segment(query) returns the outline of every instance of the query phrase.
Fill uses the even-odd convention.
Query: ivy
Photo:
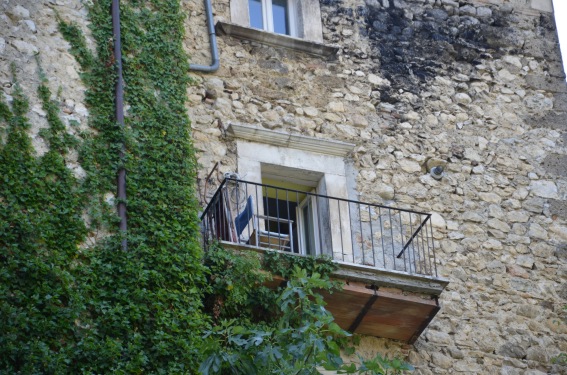
[[[81,77],[86,87],[85,103],[89,111],[88,131],[77,131],[80,142],[69,134],[69,128],[59,117],[59,103],[52,102],[52,95],[40,69],[41,84],[38,91],[49,125],[39,133],[50,149],[43,155],[36,156],[29,135],[28,104],[17,84],[11,104],[0,101],[0,291],[0,373],[196,373],[202,354],[200,332],[208,323],[202,309],[202,288],[204,277],[194,186],[195,160],[185,108],[186,87],[189,82],[187,57],[182,48],[182,14],[177,0],[122,1],[125,101],[128,107],[126,127],[122,128],[114,120],[114,85],[116,81],[109,0],[100,0],[89,5],[90,26],[96,49],[91,51],[80,28],[59,18],[60,32],[71,45],[70,51],[81,65]],[[108,198],[115,190],[117,170],[122,167],[127,169],[128,252],[121,251],[114,202]],[[65,163],[70,150],[76,150],[86,177],[78,181]],[[125,146],[125,158],[121,159],[118,152]]]
[[[305,269],[309,274],[318,273],[328,279],[334,271],[338,270],[338,265],[332,261],[331,257],[320,256],[322,257],[299,256],[282,253],[283,252],[267,251],[263,258],[263,267],[267,270],[281,276],[286,279],[290,278],[295,268]]]
[[[79,271],[85,306],[80,323],[91,328],[83,331],[79,342],[81,371],[100,373],[117,372],[194,373],[199,359],[200,335],[194,335],[207,323],[201,309],[203,274],[194,184],[195,160],[185,106],[187,85],[189,81],[187,57],[182,49],[183,17],[178,1],[162,0],[121,2],[121,17],[123,65],[127,111],[125,128],[121,127],[113,121],[114,106],[115,60],[113,54],[111,23],[109,16],[110,0],[93,2],[88,11],[97,48],[96,53],[90,52],[78,26],[60,20],[60,30],[71,45],[71,52],[81,65],[83,79],[87,87],[86,102],[90,112],[89,125],[96,132],[86,135],[80,161],[87,172],[86,184],[90,190],[89,214],[94,218],[91,232],[109,231],[113,234],[82,254]],[[120,251],[120,237],[115,231],[117,219],[103,198],[115,190],[115,177],[122,166],[127,172],[128,252]],[[125,144],[125,159],[120,159],[118,155]]]
[[[74,286],[76,279],[71,265],[78,253],[78,246],[84,238],[86,229],[81,217],[84,200],[81,185],[66,166],[64,157],[71,146],[77,142],[64,132],[64,125],[58,116],[50,99],[51,94],[44,79],[39,86],[38,94],[46,111],[49,127],[42,132],[43,137],[50,148],[43,156],[37,158],[27,132],[31,125],[26,116],[29,107],[15,76],[15,89],[11,108],[7,103],[0,101],[0,120],[6,131],[6,140],[0,147],[0,250],[0,326],[2,330],[0,337],[0,368],[9,373],[51,373],[64,366],[70,360],[76,327],[73,323],[80,315],[80,299]]]
[[[205,311],[213,318],[213,323],[217,324],[224,320],[236,319],[243,322],[257,321],[268,318],[273,315],[273,308],[276,298],[272,290],[263,285],[272,277],[267,272],[263,272],[260,260],[255,253],[233,253],[224,249],[217,244],[212,244],[205,255],[205,265],[208,271],[207,286],[205,297]]]
[[[278,282],[273,280],[276,275],[278,279],[291,280],[295,278],[295,269],[300,269],[310,275],[317,274],[324,282],[324,289],[334,290],[340,287],[339,283],[330,280],[331,272],[337,269],[337,265],[327,258],[302,257],[275,251],[264,252],[261,256],[253,252],[232,252],[223,248],[218,244],[211,244],[206,253],[204,262],[208,271],[207,286],[205,300],[205,310],[213,319],[213,323],[219,323],[223,320],[235,319],[241,322],[255,323],[262,322],[272,324],[281,312],[277,307],[278,294],[282,289],[284,282],[278,286]]]

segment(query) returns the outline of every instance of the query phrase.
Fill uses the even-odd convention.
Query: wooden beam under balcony
[[[428,325],[440,309],[437,298],[425,295],[410,295],[398,289],[392,288],[372,288],[362,283],[356,282],[344,283],[343,290],[331,294],[323,293],[327,308],[333,315],[338,325],[352,333],[394,339],[412,344]]]

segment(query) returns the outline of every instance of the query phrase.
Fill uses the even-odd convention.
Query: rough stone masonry
[[[217,161],[221,172],[237,171],[237,152],[234,139],[224,133],[229,122],[357,144],[349,159],[353,167],[357,199],[434,213],[438,269],[451,282],[441,297],[442,309],[413,347],[387,339],[363,338],[359,352],[369,356],[377,352],[408,356],[418,374],[524,374],[567,373],[567,369],[551,364],[551,358],[567,348],[567,326],[562,308],[567,302],[567,91],[550,1],[538,0],[320,0],[324,44],[338,46],[337,56],[326,58],[230,36],[219,36],[221,69],[213,74],[193,73],[197,83],[188,88],[188,109],[201,168],[199,175],[203,192],[205,178]],[[68,120],[77,120],[85,127],[89,109],[84,108],[78,68],[56,28],[54,12],[87,28],[86,11],[80,0],[5,0],[0,3],[0,85],[8,101],[13,89],[7,65],[15,61],[26,92],[33,93],[38,85],[33,55],[39,51],[53,92],[60,92],[61,109]],[[211,61],[202,0],[184,0],[187,36],[185,45],[194,63]],[[46,122],[45,115],[31,94],[34,145],[40,154],[46,146],[37,133]],[[230,22],[230,0],[214,0],[215,20]],[[446,165],[444,178],[436,180],[429,175],[428,166],[432,161]],[[69,165],[80,177],[81,169],[71,155]]]

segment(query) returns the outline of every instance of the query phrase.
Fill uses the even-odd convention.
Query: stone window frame
[[[338,51],[338,47],[323,44],[323,34],[321,13],[319,0],[289,0],[291,3],[290,9],[293,9],[295,24],[295,35],[291,36],[279,34],[250,27],[250,20],[248,4],[248,0],[230,0],[230,12],[231,22],[219,21],[216,25],[216,29],[219,35],[230,35],[238,38],[256,41],[265,44],[292,49],[322,57],[330,57],[335,55]]]
[[[355,144],[332,140],[303,136],[260,128],[248,125],[229,123],[227,131],[235,140],[237,152],[237,169],[239,174],[244,180],[260,184],[266,167],[275,168],[281,168],[289,171],[298,170],[320,176],[314,186],[319,194],[348,199],[349,195],[349,172],[346,157],[353,151]],[[340,257],[346,254],[352,254],[350,229],[349,225],[343,225],[344,231],[328,233],[328,251],[337,252],[332,256]],[[336,210],[330,210],[328,226],[337,227],[339,222],[349,222],[348,207],[346,202],[341,202],[342,215]],[[333,248],[332,244],[343,244],[342,248]]]

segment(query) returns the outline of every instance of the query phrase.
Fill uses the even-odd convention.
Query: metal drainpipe
[[[119,0],[113,0],[111,9],[114,45],[114,57],[116,65],[117,79],[115,87],[115,113],[116,121],[122,129],[124,126],[123,76],[121,48],[120,13],[119,4]],[[128,246],[126,237],[127,231],[126,185],[126,171],[124,166],[125,152],[125,145],[123,141],[119,154],[120,162],[121,166],[118,172],[117,184],[118,206],[118,213],[120,220],[119,227],[122,237],[121,246],[123,251],[127,251]]]
[[[211,49],[212,62],[210,66],[194,64],[190,64],[189,68],[190,70],[206,72],[214,72],[219,69],[220,64],[219,55],[217,46],[216,35],[214,27],[214,23],[213,16],[211,0],[204,0],[205,7],[208,27],[209,38]]]

